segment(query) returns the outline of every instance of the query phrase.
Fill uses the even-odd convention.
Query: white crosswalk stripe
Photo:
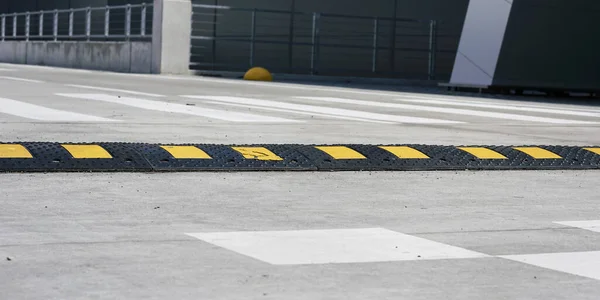
[[[355,110],[298,104],[250,98],[225,96],[205,96],[185,95],[181,97],[205,100],[254,106],[259,107],[275,108],[284,109],[291,113],[298,112],[309,112],[332,116],[338,116],[380,121],[394,122],[399,123],[426,124],[459,124],[464,122],[439,119],[414,117],[375,113]]]
[[[390,108],[410,110],[432,112],[447,114],[452,114],[492,118],[519,121],[525,121],[546,123],[555,124],[598,124],[597,122],[551,118],[534,116],[511,114],[485,111],[449,108],[441,107],[404,104],[384,102],[378,102],[359,100],[331,97],[296,97],[301,99],[337,103],[349,104],[366,106]]]
[[[302,122],[299,121],[277,117],[264,116],[252,114],[219,110],[189,106],[181,104],[135,98],[127,97],[122,97],[104,94],[82,94],[58,93],[57,95],[72,98],[95,101],[107,102],[149,110],[165,112],[191,115],[233,122],[250,122],[279,123]]]
[[[54,109],[6,98],[0,98],[0,113],[2,113],[39,121],[60,122],[116,122],[116,120],[78,113]]]
[[[574,227],[592,231],[600,233],[600,220],[588,220],[584,221],[565,221],[555,222],[553,223],[560,224],[566,226]]]
[[[587,117],[600,117],[600,112],[590,111],[579,111],[560,108],[545,108],[506,104],[498,105],[500,104],[492,104],[471,102],[444,100],[416,99],[397,98],[401,101],[422,104],[431,104],[449,106],[457,106],[479,108],[484,108],[502,110],[506,110],[527,112],[544,113],[560,115],[582,116]]]
[[[207,232],[185,233],[187,235],[217,246],[272,265],[342,264],[347,263],[361,263],[472,259],[484,259],[489,258],[502,259],[569,274],[600,280],[600,251],[563,252],[551,253],[531,253],[507,255],[492,255],[442,243],[411,235],[382,228],[349,228],[347,229],[322,229],[300,230],[218,232]],[[600,232],[600,220],[553,222],[555,223]]]

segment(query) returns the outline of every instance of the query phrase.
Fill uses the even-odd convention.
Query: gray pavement
[[[492,299],[598,299],[600,289],[600,209],[597,203],[599,173],[594,171],[466,172],[214,173],[144,174],[117,173],[95,174],[0,174],[0,299]],[[385,143],[480,144],[553,144],[600,145],[599,125],[586,123],[598,121],[599,107],[592,104],[571,104],[527,101],[522,99],[468,98],[448,95],[382,91],[273,83],[251,83],[205,78],[127,75],[0,64],[0,99],[14,100],[11,107],[0,105],[0,141],[122,141],[195,143]],[[395,107],[385,107],[302,99],[297,97],[323,97],[442,108],[437,112]],[[258,116],[276,117],[298,122],[236,122],[213,118],[242,112]],[[382,121],[382,115],[411,117],[464,122],[459,124],[416,124]],[[92,116],[117,120],[112,122],[33,120],[37,118],[86,118]],[[130,106],[136,103],[147,108],[151,103],[144,101],[160,101],[163,111]],[[83,93],[103,96],[94,100],[64,96]],[[190,108],[186,113],[166,112],[177,104]],[[212,119],[188,113],[199,110],[213,113]],[[237,106],[239,98],[266,101]],[[448,108],[478,111],[481,115],[459,113]],[[183,95],[210,96],[213,100],[179,97]],[[88,87],[128,90],[122,91],[92,89]]]

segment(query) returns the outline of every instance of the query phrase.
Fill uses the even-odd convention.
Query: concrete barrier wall
[[[36,42],[14,41],[0,42],[0,62],[51,66],[120,72],[143,73],[151,73],[152,42]]]

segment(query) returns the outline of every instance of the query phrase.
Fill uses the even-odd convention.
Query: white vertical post
[[[107,39],[109,37],[110,33],[110,19],[111,10],[109,6],[106,6],[105,10],[104,27],[104,35]]]
[[[58,10],[54,10],[53,17],[53,35],[54,41],[57,41],[58,39]]]
[[[147,7],[146,3],[142,3],[141,16],[141,23],[140,34],[142,37],[146,35],[146,31],[147,13]]]
[[[89,6],[86,10],[86,15],[85,28],[86,32],[85,32],[87,40],[89,41],[90,40],[91,32],[91,9]]]
[[[39,20],[38,29],[38,33],[39,37],[43,37],[44,30],[44,11],[40,11]]]
[[[70,9],[69,14],[69,22],[68,27],[69,25],[68,32],[68,36],[71,37],[73,36],[74,20],[74,13],[73,9]]]
[[[152,39],[152,73],[175,74],[186,74],[189,72],[191,39],[191,28],[190,21],[192,18],[192,7],[191,0],[154,0],[154,5]]]
[[[13,31],[12,33],[14,39],[17,35],[17,19],[18,17],[16,13],[14,13],[13,16]]]
[[[31,20],[31,16],[30,12],[26,12],[25,23],[25,31],[26,41],[29,41]]]
[[[125,34],[128,40],[131,34],[131,5],[129,4],[128,3],[126,7],[125,20]]]
[[[1,16],[1,21],[0,19],[1,25],[1,38],[3,42],[5,40],[6,30],[6,17],[3,13]]]

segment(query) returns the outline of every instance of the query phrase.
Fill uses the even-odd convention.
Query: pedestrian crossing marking
[[[72,156],[73,158],[80,159],[108,159],[113,158],[105,149],[98,145],[62,145],[62,147],[66,149]]]
[[[320,150],[326,153],[330,156],[335,159],[366,159],[366,157],[362,154],[348,147],[342,146],[319,146],[315,147],[315,148]]]
[[[574,227],[600,233],[600,220],[586,220],[584,221],[567,221],[555,222],[553,223],[560,224],[566,226]]]
[[[552,152],[542,148],[538,147],[515,147],[514,149],[522,152],[536,159],[561,159],[562,157]]]
[[[600,280],[600,251],[589,251],[587,252],[576,252],[548,253],[536,254],[514,255],[499,256],[499,257],[539,267],[594,279]]]
[[[481,253],[382,228],[359,228],[355,229],[330,229],[308,230],[272,231],[216,232],[212,233],[187,233],[187,235],[218,246],[273,265],[292,265],[377,262],[452,259],[479,258],[485,258],[490,256]]]
[[[241,154],[244,158],[249,159],[254,159],[268,161],[281,161],[284,159],[277,155],[266,148],[262,147],[233,147],[231,148]]]
[[[467,152],[480,159],[507,159],[507,157],[493,150],[487,148],[479,147],[458,147],[458,149]]]
[[[161,146],[161,148],[165,150],[171,154],[175,159],[212,159],[212,157],[202,150],[194,146]]]
[[[0,158],[33,158],[32,154],[23,146],[18,144],[0,144]]]
[[[378,147],[389,152],[401,159],[426,159],[430,158],[430,157],[420,151],[410,147],[406,146],[382,146]]]

